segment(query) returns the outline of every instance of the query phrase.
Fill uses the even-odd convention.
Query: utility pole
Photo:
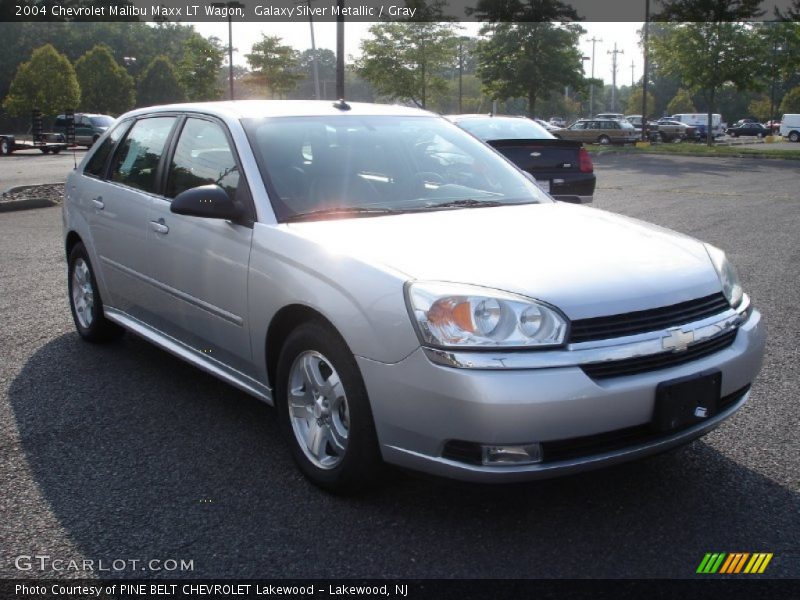
[[[635,66],[633,59],[630,66],[631,68],[631,88],[633,88],[635,84],[634,74],[634,70]]]
[[[648,142],[647,99],[648,75],[648,68],[649,26],[650,0],[646,0],[645,7],[644,35],[643,58],[642,95],[642,142]]]
[[[617,64],[617,54],[624,54],[624,51],[618,49],[615,41],[614,48],[612,51],[607,51],[607,54],[612,54],[612,91],[611,108],[611,112],[616,112],[616,86]]]
[[[309,18],[312,54],[312,65],[315,96],[316,101],[321,99],[319,77],[317,52],[315,42],[315,36],[313,20],[311,8],[311,0],[307,0],[307,4],[309,9]]]
[[[594,78],[595,56],[595,43],[604,41],[602,39],[598,39],[594,36],[589,40],[592,44],[592,54],[591,61],[592,65],[591,70],[590,95],[590,112],[589,116],[590,118],[594,116]]]
[[[344,99],[345,95],[345,90],[344,39],[344,0],[337,0],[338,14],[336,19],[336,89],[337,99]]]
[[[465,39],[463,36],[459,38],[458,55],[459,64],[458,69],[458,111],[460,115],[463,111],[462,105],[463,91],[463,44]]]

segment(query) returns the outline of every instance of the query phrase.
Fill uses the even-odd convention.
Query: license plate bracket
[[[656,398],[652,423],[655,429],[664,432],[676,431],[702,422],[716,415],[721,394],[721,371],[712,370],[680,378],[659,383],[656,389]]]

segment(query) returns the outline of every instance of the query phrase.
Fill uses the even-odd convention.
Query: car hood
[[[593,208],[561,203],[450,210],[389,216],[294,223],[287,226],[292,232],[324,247],[329,252],[343,254],[402,273],[410,280],[447,281],[472,284],[513,292],[548,302],[558,307],[573,319],[627,312],[672,304],[719,292],[721,285],[703,244],[689,237],[649,224]]]

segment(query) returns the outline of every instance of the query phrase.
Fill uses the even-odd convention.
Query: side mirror
[[[169,208],[172,213],[198,217],[231,220],[236,220],[242,216],[242,209],[233,202],[226,191],[216,184],[211,184],[188,189],[175,196]]]

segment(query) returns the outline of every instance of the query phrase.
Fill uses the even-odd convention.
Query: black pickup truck
[[[592,202],[596,183],[591,158],[581,142],[560,140],[533,121],[524,117],[473,115],[451,115],[446,118],[493,147],[521,169],[533,176],[541,187],[557,200],[580,203]]]

